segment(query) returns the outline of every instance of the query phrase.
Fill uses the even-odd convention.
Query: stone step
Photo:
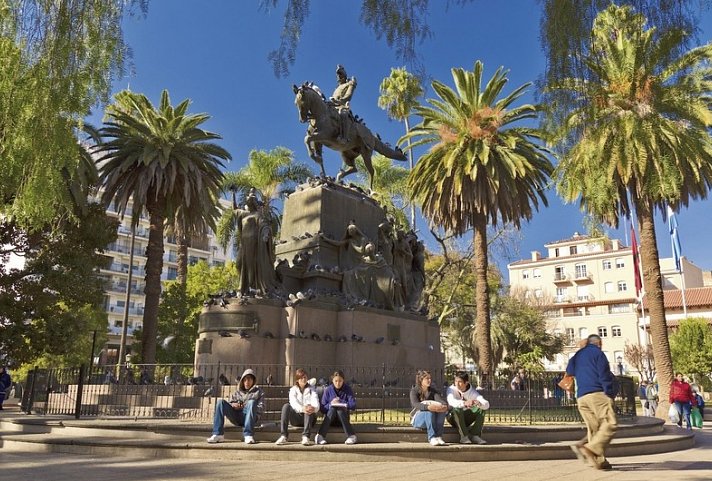
[[[491,443],[483,446],[452,444],[442,447],[433,447],[426,443],[424,433],[407,427],[392,428],[384,427],[368,431],[362,430],[366,426],[355,425],[360,444],[351,446],[343,445],[345,435],[334,427],[327,437],[328,445],[304,447],[299,444],[299,429],[290,434],[291,443],[281,446],[274,445],[277,432],[266,428],[256,432],[257,445],[245,445],[237,429],[227,431],[225,444],[209,445],[204,440],[210,433],[205,425],[179,426],[180,430],[173,431],[163,423],[145,424],[131,428],[128,422],[111,421],[115,426],[81,426],[81,421],[51,420],[41,423],[38,419],[21,422],[4,420],[0,425],[0,443],[1,449],[98,455],[103,456],[133,456],[143,458],[192,458],[297,461],[331,461],[338,452],[339,461],[407,461],[428,459],[450,461],[571,459],[575,456],[569,447],[577,438],[570,440],[546,441],[583,433],[583,429],[570,426],[526,427],[498,426],[482,434]],[[650,454],[688,449],[694,446],[694,432],[668,426],[661,428],[659,423],[646,423],[642,426],[621,426],[620,434],[631,434],[638,430],[639,435],[616,437],[609,449],[609,457]],[[449,432],[445,437],[451,444],[456,440],[456,433]],[[498,441],[497,435],[510,435],[506,441]]]

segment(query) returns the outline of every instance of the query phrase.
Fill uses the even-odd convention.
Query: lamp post
[[[125,296],[125,301],[123,317],[122,331],[119,351],[117,363],[117,370],[120,369],[120,365],[124,358],[124,354],[126,350],[126,343],[128,324],[128,315],[131,293],[131,289],[133,269],[135,238],[135,226],[132,224],[129,258],[129,266],[128,279]],[[117,373],[117,377],[120,377],[120,371]],[[128,360],[130,355],[125,355]]]

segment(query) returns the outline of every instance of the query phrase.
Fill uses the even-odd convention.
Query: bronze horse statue
[[[374,150],[388,158],[401,161],[407,160],[405,154],[398,148],[394,149],[382,141],[379,136],[375,135],[361,122],[350,116],[349,121],[345,123],[344,131],[342,135],[346,140],[342,142],[338,140],[340,129],[339,114],[335,107],[325,100],[322,94],[309,83],[305,83],[298,87],[293,84],[293,90],[295,94],[295,104],[299,112],[299,119],[301,123],[309,122],[304,142],[311,158],[320,165],[322,177],[326,177],[323,161],[322,147],[326,146],[341,153],[343,163],[347,168],[341,168],[336,178],[337,182],[347,175],[357,172],[354,160],[360,155],[363,160],[370,177],[370,186],[372,190],[374,172],[372,164],[372,154]]]

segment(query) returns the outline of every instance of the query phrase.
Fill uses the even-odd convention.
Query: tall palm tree
[[[278,232],[278,215],[274,212],[272,201],[292,192],[296,184],[304,182],[308,178],[315,175],[306,164],[295,162],[293,151],[283,147],[277,147],[271,151],[257,150],[252,150],[249,154],[248,164],[238,172],[227,172],[221,184],[221,192],[230,192],[234,209],[223,211],[219,221],[216,236],[218,242],[223,248],[227,248],[234,239],[237,232],[237,220],[234,210],[241,203],[253,187],[259,191],[264,202],[263,209],[273,219],[275,224],[273,232]]]
[[[566,201],[578,200],[583,210],[599,215],[609,224],[617,226],[620,216],[636,215],[640,228],[640,248],[645,290],[661,401],[658,416],[665,415],[668,389],[674,378],[665,317],[659,260],[654,227],[654,213],[657,208],[664,214],[668,203],[677,208],[692,199],[705,198],[712,183],[712,142],[708,130],[712,123],[710,104],[712,88],[712,43],[675,56],[687,34],[675,29],[657,37],[654,28],[645,29],[645,19],[630,8],[611,5],[597,16],[592,30],[590,52],[584,60],[591,74],[588,80],[573,78],[549,86],[575,98],[579,104],[558,127],[553,139],[564,146],[564,155],[557,172],[559,190]]]
[[[423,96],[424,92],[419,79],[404,68],[392,68],[390,75],[382,80],[380,87],[381,94],[378,100],[378,106],[387,111],[389,118],[404,122],[406,134],[410,131],[410,125],[409,118],[413,110],[418,104],[418,99]],[[414,230],[416,228],[415,207],[411,202],[410,209],[410,223]],[[412,149],[408,149],[409,169],[413,171],[413,153]],[[410,139],[407,139],[408,145],[410,145]]]
[[[432,143],[430,150],[420,158],[409,178],[408,185],[414,198],[420,205],[424,214],[432,223],[461,236],[471,227],[474,231],[474,244],[476,287],[476,318],[475,341],[479,354],[479,367],[482,376],[491,377],[493,370],[490,324],[490,303],[487,280],[488,263],[487,228],[488,224],[511,223],[519,229],[521,219],[529,220],[540,201],[546,206],[545,188],[553,167],[546,154],[547,150],[538,143],[540,132],[536,129],[511,125],[516,122],[537,117],[539,108],[532,105],[511,106],[524,94],[529,83],[522,85],[506,96],[499,98],[507,81],[507,72],[500,67],[482,89],[483,63],[477,61],[472,72],[459,68],[451,69],[456,91],[438,81],[433,81],[432,86],[439,99],[428,99],[429,106],[417,106],[415,111],[423,120],[405,138],[417,138],[412,147]]]
[[[397,225],[407,230],[414,226],[403,209],[408,204],[413,205],[408,194],[407,182],[409,170],[393,163],[390,159],[380,154],[375,154],[372,159],[372,165],[374,172],[372,184],[371,179],[368,175],[363,160],[359,157],[356,161],[359,172],[359,186],[366,190],[372,185],[372,190],[371,197],[380,203],[389,215],[395,219]]]
[[[199,126],[210,118],[207,114],[187,114],[189,98],[174,107],[170,103],[168,91],[164,89],[158,109],[143,95],[127,91],[117,94],[115,105],[107,109],[108,120],[100,131],[105,142],[95,148],[101,155],[99,159],[100,179],[104,187],[103,202],[112,203],[122,216],[131,198],[133,202],[132,222],[134,227],[138,224],[141,212],[146,209],[150,220],[149,242],[147,250],[145,300],[143,324],[142,361],[149,364],[155,362],[158,306],[161,290],[161,273],[163,265],[164,220],[173,218],[181,208],[195,212],[209,213],[214,210],[222,178],[223,161],[232,158],[228,152],[212,141],[222,138],[217,134],[203,130]]]

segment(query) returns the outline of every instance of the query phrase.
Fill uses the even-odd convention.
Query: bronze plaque
[[[259,322],[254,312],[217,312],[213,311],[201,313],[199,317],[199,333],[221,331],[236,332],[240,330],[253,330],[258,333]]]

